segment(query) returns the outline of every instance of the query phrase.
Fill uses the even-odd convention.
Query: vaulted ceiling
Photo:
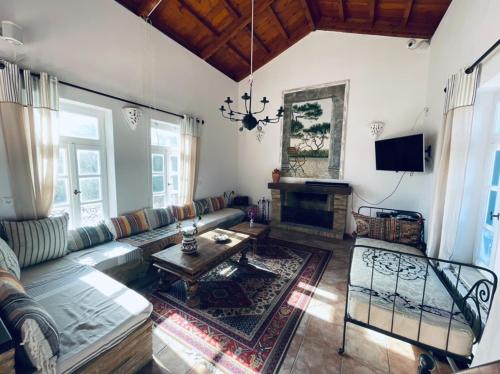
[[[328,30],[345,32],[426,39],[431,37],[435,31],[452,0],[255,0],[254,71],[265,64],[314,30]],[[139,16],[150,20],[153,26],[185,47],[234,80],[239,81],[249,74],[251,5],[251,0],[115,0]]]

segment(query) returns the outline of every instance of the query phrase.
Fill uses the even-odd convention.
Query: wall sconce
[[[122,111],[126,121],[130,128],[134,131],[137,129],[142,112],[140,108],[135,107],[131,106],[126,106],[122,108]]]
[[[369,123],[369,127],[370,135],[375,139],[376,139],[382,134],[385,124],[384,122],[376,121]]]

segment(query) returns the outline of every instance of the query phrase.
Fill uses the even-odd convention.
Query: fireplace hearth
[[[347,185],[338,186],[326,185],[317,185],[293,183],[269,183],[268,187],[272,190],[272,225],[281,228],[309,233],[337,239],[342,239],[344,234],[346,224],[347,204],[347,199],[351,192],[351,187]]]

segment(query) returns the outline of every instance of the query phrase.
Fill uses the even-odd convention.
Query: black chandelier
[[[282,106],[278,109],[276,116],[271,118],[268,116],[262,119],[257,119],[255,115],[264,112],[266,105],[270,101],[264,96],[260,102],[262,104],[262,108],[260,111],[252,112],[252,99],[253,77],[253,49],[254,27],[254,0],[252,0],[251,34],[250,69],[250,73],[249,82],[250,86],[249,95],[246,91],[241,98],[244,100],[245,109],[245,113],[240,112],[232,109],[231,105],[234,101],[229,97],[223,102],[226,104],[227,108],[223,105],[219,108],[223,117],[233,122],[241,122],[241,125],[239,129],[241,132],[245,128],[250,131],[257,127],[257,139],[261,141],[264,133],[263,131],[263,127],[270,123],[278,123],[283,115],[284,110]]]

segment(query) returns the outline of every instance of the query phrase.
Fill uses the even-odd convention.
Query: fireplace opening
[[[281,221],[292,223],[319,227],[331,230],[333,225],[334,215],[332,211],[329,211],[329,195],[325,194],[304,192],[296,192],[286,191],[281,202]]]

